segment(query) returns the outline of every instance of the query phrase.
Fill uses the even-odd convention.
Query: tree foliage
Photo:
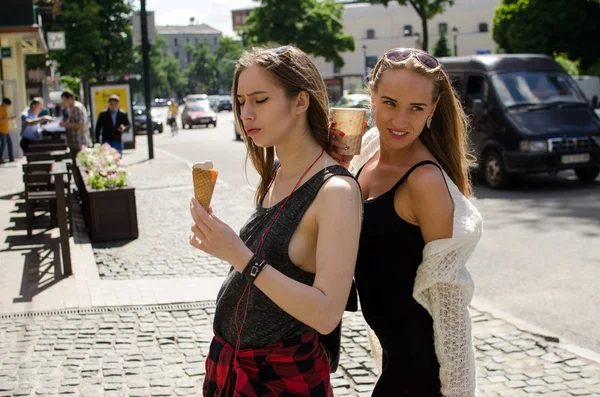
[[[566,55],[567,54],[562,54],[554,53],[553,55],[556,62],[560,64],[569,74],[575,76],[579,75],[579,61],[573,61],[569,59]]]
[[[440,37],[435,46],[433,51],[433,55],[436,57],[446,57],[451,55],[451,53],[450,49],[448,45],[447,37],[445,32],[441,32]]]
[[[218,87],[229,91],[233,84],[233,77],[236,63],[243,51],[243,47],[240,42],[228,37],[224,37],[220,39],[218,48],[215,55],[216,60],[217,78],[217,83]]]
[[[324,57],[326,61],[331,61],[338,67],[342,67],[344,63],[340,53],[348,51],[354,51],[355,47],[354,39],[351,35],[343,33],[343,5],[337,3],[333,0],[260,0],[261,5],[253,9],[246,21],[241,33],[245,43],[253,45],[294,45],[311,55]]]
[[[131,21],[132,11],[130,0],[63,0],[61,11],[50,28],[53,31],[65,31],[66,49],[59,51],[51,51],[50,56],[59,62],[59,71],[65,75],[94,77],[101,82],[109,75],[120,75],[129,70],[133,62],[133,50],[131,42]]]
[[[173,92],[177,92],[184,89],[185,80],[178,61],[172,54],[164,52],[165,41],[162,37],[157,36],[156,44],[151,45],[149,53],[149,61],[150,77],[153,97],[164,97]],[[141,46],[137,46],[135,50],[135,72],[139,75],[143,75],[143,63]],[[132,83],[134,90],[143,91],[143,81],[139,80]]]
[[[186,72],[189,83],[188,88],[194,92],[204,92],[217,93],[221,90],[230,91],[232,84],[235,65],[243,50],[241,43],[229,37],[222,37],[215,52],[211,53],[209,45],[206,41],[201,41],[194,46],[188,45],[187,50],[191,52],[191,62],[189,67]]]
[[[580,60],[582,69],[586,69],[600,58],[600,47],[589,42],[598,36],[598,21],[600,21],[600,0],[502,0],[495,11],[493,34],[494,39],[503,50],[508,53],[543,53],[551,56],[555,53],[563,53],[570,60]]]
[[[435,16],[444,12],[447,7],[454,5],[454,0],[395,0],[401,5],[411,5],[421,20],[422,36],[422,49],[427,51],[429,42],[428,21]],[[368,0],[372,4],[382,4],[387,7],[390,0]]]
[[[211,53],[209,45],[206,41],[200,41],[194,46],[186,43],[186,48],[191,54],[191,61],[186,73],[189,84],[188,88],[193,92],[200,92],[213,91],[216,87],[217,76],[216,69],[216,59],[215,54]]]

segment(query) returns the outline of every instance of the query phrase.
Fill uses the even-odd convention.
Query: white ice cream
[[[192,167],[194,169],[209,170],[213,169],[213,162],[209,160],[208,161],[200,162],[195,163]]]

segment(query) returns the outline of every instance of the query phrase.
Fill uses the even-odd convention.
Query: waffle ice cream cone
[[[212,160],[193,164],[192,171],[195,198],[199,201],[203,208],[208,211],[214,189],[218,175],[218,171],[213,168]]]

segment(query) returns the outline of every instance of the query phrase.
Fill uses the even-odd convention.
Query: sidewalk
[[[22,190],[20,162],[0,166],[0,261],[3,271],[0,281],[0,396],[68,395],[73,396],[174,396],[195,395],[200,391],[204,373],[204,361],[212,334],[211,323],[216,292],[230,266],[189,246],[187,239],[190,221],[188,203],[192,193],[189,165],[159,148],[155,149],[155,159],[148,161],[144,141],[138,140],[138,149],[124,154],[131,173],[131,184],[135,186],[140,236],[137,240],[110,244],[89,244],[80,218],[71,243],[75,276],[61,279],[54,259],[57,254],[55,230],[34,230],[34,240],[25,240],[24,213],[18,193]],[[555,340],[552,336],[496,310],[476,298],[473,303],[473,330],[478,368],[479,396],[600,396],[600,360],[596,354]],[[376,367],[371,357],[361,313],[347,313],[344,318],[341,365],[333,380],[336,396],[369,396],[376,379]],[[233,187],[219,180],[212,205],[222,218],[238,231],[251,209],[252,191],[243,187]]]

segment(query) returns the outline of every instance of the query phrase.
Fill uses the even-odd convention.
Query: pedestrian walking
[[[21,114],[21,136],[20,147],[24,153],[29,153],[29,145],[37,140],[41,139],[40,129],[43,122],[52,120],[52,117],[48,115],[44,116],[40,116],[43,109],[43,100],[37,96],[31,101],[28,109],[24,110]]]
[[[3,98],[0,107],[0,163],[3,163],[4,148],[6,147],[9,161],[14,163],[14,157],[12,144],[12,140],[10,136],[9,125],[9,120],[16,118],[13,116],[8,116],[7,109],[12,105],[12,101],[8,98]]]
[[[355,278],[364,317],[372,331],[370,335],[376,358],[380,366],[380,376],[373,392],[373,397],[392,396],[474,396],[476,387],[475,363],[468,306],[473,293],[473,283],[465,264],[478,243],[482,229],[482,219],[468,199],[472,191],[468,175],[469,154],[467,139],[467,120],[459,100],[455,95],[449,77],[436,58],[419,49],[399,48],[387,51],[375,66],[369,80],[372,109],[376,126],[365,134],[361,154],[348,163],[351,157],[336,155],[337,159],[357,175],[364,201],[364,215]],[[342,148],[341,140],[335,139],[333,145]],[[344,131],[332,130],[337,138]]]
[[[95,128],[95,134],[96,142],[108,143],[112,148],[116,149],[122,157],[123,151],[123,147],[122,134],[130,129],[131,125],[128,118],[127,113],[120,110],[119,106],[120,100],[119,96],[114,94],[109,97],[108,108],[100,113],[97,120]]]
[[[69,90],[64,90],[61,95],[62,107],[66,110],[67,114],[66,120],[60,122],[60,126],[67,128],[67,141],[73,157],[76,157],[82,147],[90,147],[90,139],[87,120],[87,112],[83,104],[75,99],[75,95]]]
[[[290,45],[274,49],[257,49],[243,54],[236,66],[232,91],[235,99],[233,106],[237,127],[244,135],[249,157],[261,178],[255,196],[256,209],[238,235],[210,210],[206,212],[194,198],[191,203],[193,222],[190,244],[229,263],[232,267],[218,294],[213,328],[215,333],[206,362],[206,374],[203,389],[205,396],[332,396],[328,354],[318,336],[329,334],[339,326],[351,288],[358,246],[362,204],[358,184],[351,174],[325,152],[329,142],[327,90],[318,70],[305,53]]]

